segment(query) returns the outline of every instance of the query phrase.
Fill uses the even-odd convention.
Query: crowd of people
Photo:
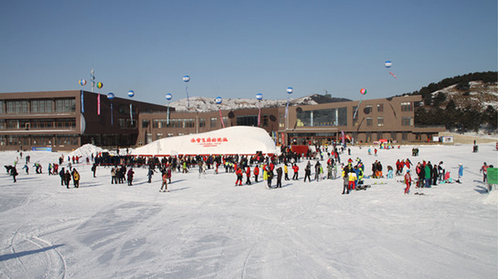
[[[383,178],[392,179],[396,176],[403,176],[403,180],[397,180],[405,184],[404,193],[409,194],[412,181],[417,189],[429,188],[444,183],[460,183],[463,176],[463,164],[458,165],[457,180],[452,180],[450,172],[446,170],[443,160],[436,164],[423,160],[413,165],[409,158],[397,160],[393,165],[387,162],[387,171],[384,175],[382,162],[376,159],[372,163],[371,175],[365,175],[365,165],[359,157],[353,160],[349,157],[346,164],[341,162],[341,156],[345,150],[344,146],[329,148],[325,146],[313,146],[304,154],[298,154],[288,147],[282,149],[280,155],[264,155],[260,153],[251,156],[245,155],[196,155],[161,157],[112,156],[100,153],[91,156],[91,170],[95,178],[98,168],[110,168],[111,184],[122,184],[126,181],[128,186],[133,186],[135,168],[147,168],[147,182],[152,183],[155,174],[159,173],[161,177],[161,183],[160,192],[169,191],[168,186],[171,182],[173,172],[180,174],[190,172],[197,167],[199,173],[198,178],[207,178],[207,171],[212,170],[212,174],[232,173],[236,175],[235,186],[242,186],[245,177],[245,185],[251,185],[263,181],[266,189],[283,188],[283,181],[298,181],[302,179],[304,183],[314,181],[343,179],[343,194],[348,194],[354,190],[365,189],[370,186],[364,184],[364,178],[379,179]],[[48,175],[60,175],[61,185],[70,188],[70,182],[73,181],[73,186],[78,189],[80,182],[80,173],[72,166],[81,164],[81,157],[77,156],[68,157],[60,156],[58,163],[48,163]],[[7,170],[15,182],[18,175],[16,164],[20,160],[16,160],[15,164]],[[487,181],[487,169],[494,166],[484,163],[480,170],[483,175],[483,182]],[[30,156],[25,156],[26,162],[23,168],[29,176]],[[42,166],[37,161],[33,166],[37,174],[42,174]],[[299,177],[299,164],[304,160],[303,178]],[[419,156],[418,148],[412,148],[412,156]],[[65,162],[67,166],[59,169]],[[22,151],[20,155],[22,160]]]

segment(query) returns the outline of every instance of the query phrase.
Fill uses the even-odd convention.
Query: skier
[[[404,194],[409,194],[411,183],[411,179],[410,170],[407,170],[405,176],[404,175],[404,179],[406,186],[406,190],[405,188]]]

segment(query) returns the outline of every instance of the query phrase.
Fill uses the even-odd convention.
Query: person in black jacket
[[[278,167],[276,171],[277,171],[277,186],[275,187],[280,188],[282,188],[282,184],[281,180],[282,180],[283,171],[282,167]]]

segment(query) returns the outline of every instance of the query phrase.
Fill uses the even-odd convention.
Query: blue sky
[[[136,100],[165,104],[165,93],[171,93],[174,101],[186,97],[185,90],[187,84],[190,96],[233,98],[255,98],[255,93],[262,93],[265,99],[287,99],[286,87],[294,87],[293,98],[328,92],[334,96],[357,100],[361,98],[359,90],[366,87],[368,93],[363,99],[382,98],[415,91],[432,82],[467,73],[498,70],[498,2],[494,0],[466,1],[335,1],[258,0],[250,1],[223,0],[219,1],[21,1],[0,1],[0,92],[16,92],[90,89],[89,83],[83,88],[77,82],[82,78],[89,80],[90,70],[94,68],[97,80],[104,83],[101,93],[113,92],[117,97],[126,97],[129,90],[134,90]],[[394,62],[390,70],[383,66],[386,59]],[[182,82],[183,75],[190,75],[190,83]],[[388,74],[389,70],[396,75],[397,79]]]

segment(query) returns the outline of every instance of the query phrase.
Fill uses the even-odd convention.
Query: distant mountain
[[[171,103],[170,106],[174,108],[178,111],[203,112],[219,110],[219,108],[214,99],[205,97],[191,97],[189,100],[189,108],[187,99],[182,99]],[[350,101],[349,99],[332,97],[328,94],[322,95],[315,94],[310,96],[303,97],[290,100],[290,106],[309,105],[337,102]],[[255,108],[259,106],[257,99],[238,98],[234,99],[230,98],[228,99],[223,99],[222,103],[219,107],[223,110],[243,109],[250,108]],[[286,106],[287,100],[267,100],[263,99],[260,104],[261,108],[270,107],[282,107]]]

